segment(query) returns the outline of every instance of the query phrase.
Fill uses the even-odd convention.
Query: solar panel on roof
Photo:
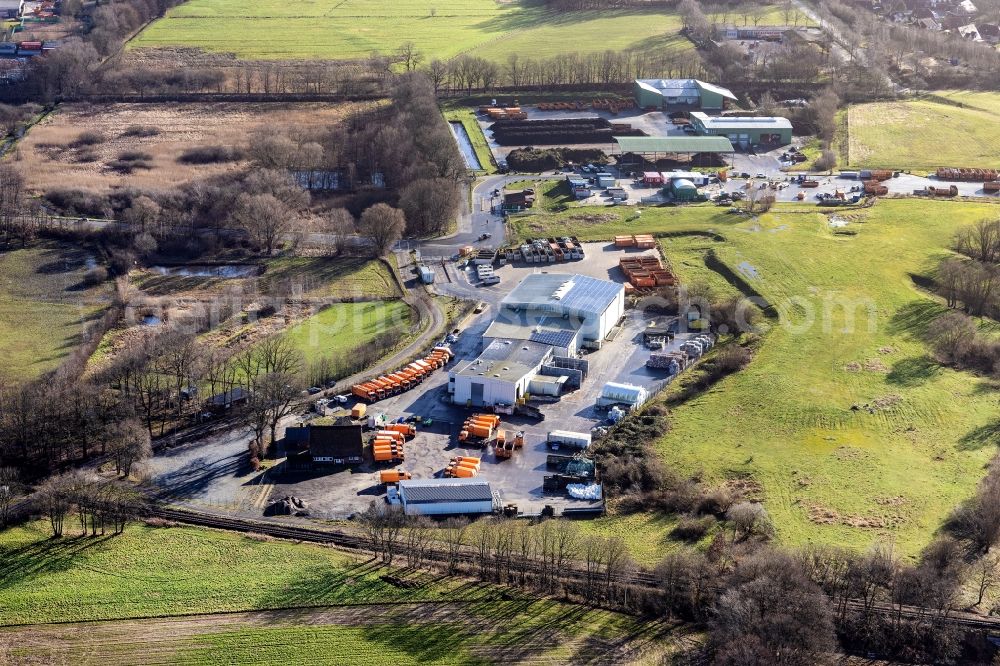
[[[537,331],[531,333],[528,340],[551,346],[562,347],[568,347],[576,333],[573,331]]]

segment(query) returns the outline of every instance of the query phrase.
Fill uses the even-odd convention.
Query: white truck
[[[555,430],[548,433],[546,441],[549,447],[553,450],[560,450],[560,448],[575,449],[580,449],[584,450],[590,447],[592,440],[590,433],[584,433],[560,430]]]

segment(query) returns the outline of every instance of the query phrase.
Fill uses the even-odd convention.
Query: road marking
[[[259,478],[259,484],[260,490],[258,496],[252,503],[253,506],[257,508],[263,508],[275,484],[267,483],[263,483],[270,470],[266,470]]]

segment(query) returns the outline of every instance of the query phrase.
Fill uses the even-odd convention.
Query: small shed
[[[643,173],[643,183],[648,186],[653,185],[662,185],[664,181],[663,180],[663,175],[659,172],[652,171],[648,171]]]
[[[242,387],[237,387],[230,390],[210,397],[206,402],[206,406],[213,411],[224,411],[229,409],[234,406],[238,406],[244,404],[248,401],[250,393]]]
[[[418,269],[421,281],[425,284],[431,284],[434,282],[435,274],[433,270],[428,267],[424,265],[420,265]]]

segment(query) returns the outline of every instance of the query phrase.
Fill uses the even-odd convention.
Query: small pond
[[[252,264],[208,265],[187,264],[189,265],[165,266],[160,265],[149,267],[149,270],[160,275],[168,276],[191,277],[243,278],[257,276],[260,272],[260,266]]]

